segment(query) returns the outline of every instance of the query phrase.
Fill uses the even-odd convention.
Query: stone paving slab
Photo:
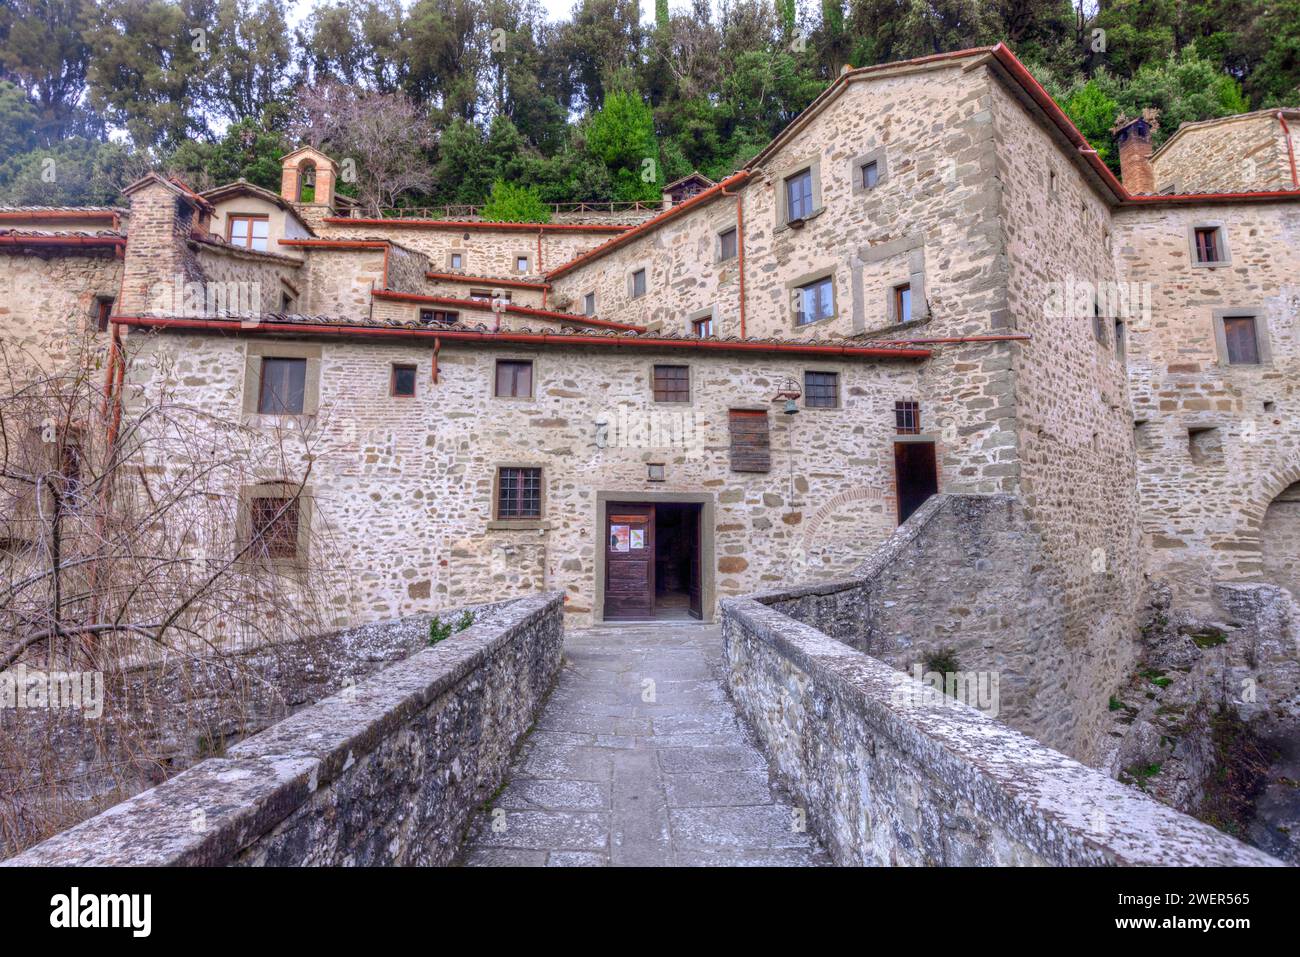
[[[567,634],[564,666],[556,687],[511,767],[509,782],[487,810],[476,817],[461,858],[467,866],[825,866],[831,862],[812,836],[797,825],[801,818],[771,780],[768,767],[722,688],[721,631],[716,627],[674,622],[631,626],[605,626]]]

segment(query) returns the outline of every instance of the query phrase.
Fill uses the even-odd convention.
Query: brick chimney
[[[1158,110],[1146,109],[1139,118],[1130,119],[1121,114],[1111,130],[1118,148],[1120,161],[1122,183],[1131,194],[1153,194],[1155,190],[1155,176],[1152,161],[1152,134],[1158,127]]]
[[[183,289],[185,283],[204,279],[195,254],[188,249],[188,241],[199,225],[205,212],[202,198],[152,172],[123,190],[130,202],[130,225],[124,259],[121,292],[115,311],[122,315],[172,311],[176,289]]]

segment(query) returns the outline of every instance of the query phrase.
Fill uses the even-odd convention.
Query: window
[[[1229,364],[1260,364],[1259,340],[1257,335],[1256,320],[1255,316],[1230,316],[1222,319],[1227,359]]]
[[[1115,352],[1118,358],[1122,360],[1126,359],[1126,336],[1127,332],[1125,322],[1120,319],[1114,319],[1114,342]]]
[[[805,406],[811,408],[838,408],[838,374],[830,372],[818,372],[806,371],[804,375],[804,396]]]
[[[463,254],[459,252],[452,252],[449,256],[449,267],[455,270],[459,270],[463,268]]]
[[[293,314],[296,309],[296,300],[292,294],[282,289],[280,303],[280,312],[283,314]]]
[[[265,252],[268,248],[269,222],[267,216],[233,215],[228,218],[228,231],[227,240],[233,245]]]
[[[285,414],[294,415],[303,414],[304,404],[307,360],[303,358],[269,357],[262,358],[257,413],[279,415]]]
[[[109,322],[114,304],[115,299],[102,297],[96,299],[96,329],[100,332],[104,332],[108,330],[110,322]]]
[[[533,390],[532,382],[533,366],[531,361],[498,360],[496,364],[495,397],[532,398]]]
[[[655,402],[690,402],[689,379],[689,367],[674,365],[655,365],[653,369],[653,394]]]
[[[738,253],[737,230],[733,227],[719,233],[719,261],[725,261],[736,257]]]
[[[299,518],[299,499],[276,496],[257,496],[250,499],[250,521],[254,552],[263,556],[274,558],[298,558]]]
[[[912,317],[911,286],[908,282],[897,286],[892,291],[892,309],[893,317],[896,323],[905,323],[910,321]]]
[[[647,481],[661,482],[665,480],[666,474],[666,468],[665,464],[659,463],[649,463],[647,466]]]
[[[869,189],[873,188],[877,185],[879,177],[879,169],[877,161],[872,160],[862,164],[859,168],[859,184],[862,189]]]
[[[498,471],[497,519],[502,520],[536,519],[541,517],[541,468],[502,467]]]
[[[730,457],[732,470],[740,472],[770,472],[770,437],[767,411],[757,410],[731,409],[729,413]]]
[[[518,273],[529,273],[529,257],[521,255],[516,257],[515,264],[515,271]]]
[[[1101,303],[1094,298],[1093,307],[1093,334],[1098,343],[1104,346],[1107,344],[1106,325],[1105,319],[1102,315]]]
[[[646,293],[647,283],[646,270],[642,267],[631,274],[631,287],[630,294],[632,298],[637,298],[642,296]]]
[[[420,309],[419,314],[420,322],[424,324],[455,324],[458,320],[458,313],[453,311],[426,309]]]
[[[811,169],[807,169],[788,177],[785,181],[786,211],[786,222],[806,219],[813,211],[813,178]]]
[[[472,288],[469,294],[469,298],[476,301],[491,302],[499,300],[507,303],[511,303],[512,295],[509,291],[502,289],[495,290],[478,288]]]
[[[1218,263],[1223,261],[1220,239],[1220,227],[1198,227],[1194,231],[1196,262],[1201,264]]]
[[[833,277],[827,276],[796,288],[796,324],[803,325],[832,317],[834,313],[834,296]]]
[[[712,315],[692,320],[692,330],[694,335],[698,338],[706,338],[713,335],[713,320]]]
[[[1049,171],[1049,192],[1055,193],[1057,189],[1057,172],[1053,169]]]
[[[595,292],[589,292],[585,294],[583,301],[583,314],[590,317],[595,315],[596,311],[596,296]]]
[[[391,395],[398,397],[414,397],[416,393],[416,378],[417,366],[407,364],[394,364],[392,368],[391,383]]]
[[[919,434],[921,430],[921,422],[918,402],[904,400],[895,402],[895,421],[897,434]]]

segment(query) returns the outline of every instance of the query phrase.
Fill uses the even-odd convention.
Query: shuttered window
[[[734,409],[729,411],[730,451],[731,467],[734,472],[766,472],[770,470],[770,439],[768,414],[764,411]]]
[[[689,371],[688,366],[662,365],[655,365],[653,371],[653,393],[655,402],[690,402]]]
[[[1229,364],[1260,364],[1260,359],[1255,317],[1250,316],[1224,317],[1223,324],[1225,341]]]

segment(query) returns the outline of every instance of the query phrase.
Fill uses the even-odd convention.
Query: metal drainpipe
[[[723,186],[720,191],[723,196],[734,197],[737,201],[737,239],[739,311],[740,339],[746,338],[745,274],[744,269],[744,260],[745,252],[744,239],[743,198],[741,194],[728,192]]]

